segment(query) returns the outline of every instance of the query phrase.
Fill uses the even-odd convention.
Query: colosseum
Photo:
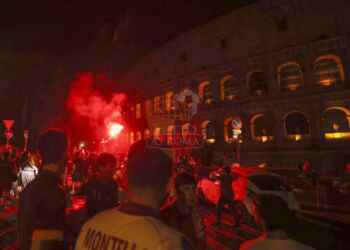
[[[131,68],[123,77],[123,82],[131,85],[136,83],[139,87],[139,93],[130,110],[133,125],[129,135],[131,142],[149,136],[168,135],[168,142],[176,129],[180,126],[182,134],[190,127],[195,128],[205,141],[212,146],[217,154],[234,151],[240,146],[240,159],[243,164],[252,165],[264,162],[271,166],[282,167],[293,167],[308,159],[317,170],[325,174],[340,174],[345,164],[350,162],[350,100],[349,77],[350,39],[349,35],[350,17],[350,3],[342,0],[330,1],[297,1],[262,1],[245,6],[188,31],[169,41],[160,48],[152,51]],[[188,89],[199,96],[198,108],[195,115],[187,119],[180,120],[171,115],[174,110],[174,97],[184,90]],[[242,121],[242,133],[237,141],[232,126],[232,119]]]

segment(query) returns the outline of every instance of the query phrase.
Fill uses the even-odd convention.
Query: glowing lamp
[[[338,131],[340,127],[337,123],[333,123],[332,126],[332,128],[336,131]]]
[[[327,87],[332,85],[333,84],[333,80],[329,79],[323,79],[325,80],[321,80],[320,83],[321,85],[326,86],[327,86]]]
[[[292,83],[294,84],[289,84],[287,87],[288,90],[291,91],[295,91],[299,88],[300,84],[298,83]]]
[[[124,126],[118,123],[111,123],[109,127],[109,132],[108,130],[110,138],[114,138],[117,137],[124,128]]]
[[[302,135],[300,134],[296,134],[294,138],[296,142],[297,141],[300,141],[302,139]]]
[[[211,139],[207,139],[207,142],[211,144],[214,143],[215,143],[215,139],[213,138],[209,138]]]
[[[350,132],[335,132],[333,133],[325,133],[325,138],[328,140],[346,139],[350,139]]]

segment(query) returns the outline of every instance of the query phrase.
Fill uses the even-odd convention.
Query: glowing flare
[[[124,126],[118,123],[111,123],[109,127],[109,134],[110,138],[114,138],[117,137],[124,128]]]

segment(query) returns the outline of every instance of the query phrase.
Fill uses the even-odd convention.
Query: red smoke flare
[[[67,101],[66,106],[69,112],[71,120],[69,126],[73,127],[72,129],[72,133],[76,140],[90,140],[94,139],[99,140],[110,136],[108,129],[111,123],[117,123],[122,126],[123,122],[122,115],[122,107],[126,100],[126,95],[122,93],[103,93],[97,88],[106,84],[106,82],[110,85],[114,85],[116,84],[105,78],[102,78],[91,73],[82,73],[72,82]]]
[[[114,138],[117,137],[124,128],[124,126],[118,123],[110,123],[110,125],[108,127],[109,130],[109,134],[110,138]]]

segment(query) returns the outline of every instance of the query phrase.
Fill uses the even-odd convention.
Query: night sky
[[[131,13],[134,24],[130,33],[138,45],[147,49],[151,46],[155,47],[192,27],[206,22],[211,18],[227,12],[232,9],[253,1],[250,0],[223,0],[219,1],[187,0],[163,0],[145,1],[139,0],[119,1],[115,0],[105,1],[93,1],[71,0],[33,1],[13,0],[2,4],[0,12],[0,26],[1,32],[0,47],[8,46],[16,50],[41,50],[59,54],[68,53],[87,48],[96,37],[103,24],[108,23],[112,26],[116,24],[119,16],[127,10]]]
[[[129,67],[143,56],[179,34],[199,25],[203,25],[213,18],[229,12],[233,9],[250,3],[255,0],[155,0],[151,1],[139,0],[120,1],[116,0],[101,1],[73,0],[10,0],[2,2],[0,9],[0,105],[8,108],[0,110],[0,119],[5,117],[17,120],[18,129],[29,125],[39,131],[40,127],[44,127],[59,116],[64,108],[65,94],[71,79],[79,72],[89,72],[106,74],[110,79],[117,80]],[[125,14],[129,12],[130,22],[128,29],[124,30],[122,35],[127,37],[122,47],[112,42],[113,31]],[[125,85],[113,85],[113,90],[120,91],[127,91]],[[106,38],[101,40],[101,30],[108,26]],[[26,98],[29,98],[29,112],[23,112]],[[99,84],[100,92],[107,92],[112,89],[109,85],[105,88]],[[36,112],[39,105],[40,113]],[[58,70],[63,67],[63,71]]]

